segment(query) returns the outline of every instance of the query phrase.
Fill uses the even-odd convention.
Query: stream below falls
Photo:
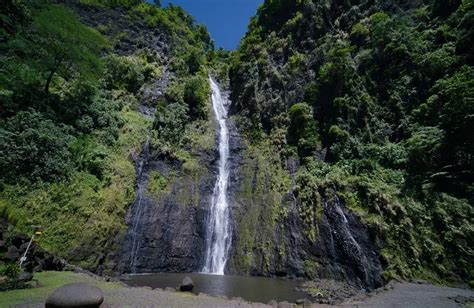
[[[310,298],[307,294],[294,290],[301,282],[297,280],[292,280],[281,278],[251,277],[226,275],[213,275],[198,273],[158,273],[156,274],[149,274],[129,275],[127,280],[123,282],[134,287],[141,287],[145,286],[153,288],[163,288],[170,287],[175,288],[179,286],[183,278],[187,276],[191,277],[194,283],[193,293],[197,294],[202,293],[214,296],[240,297],[248,301],[264,303],[268,303],[270,300],[295,302],[297,299]]]

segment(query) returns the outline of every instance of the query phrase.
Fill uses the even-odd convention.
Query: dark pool
[[[215,296],[220,295],[224,295],[228,297],[241,297],[246,300],[254,302],[267,303],[272,299],[279,301],[285,301],[294,302],[298,299],[309,298],[306,294],[295,290],[299,283],[298,281],[279,278],[249,277],[239,276],[224,276],[195,273],[160,273],[156,274],[150,274],[130,275],[128,279],[123,281],[130,286],[146,286],[154,288],[177,287],[185,276],[191,277],[194,283],[194,288],[193,293],[198,294],[200,292]]]

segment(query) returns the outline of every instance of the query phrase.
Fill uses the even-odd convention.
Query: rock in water
[[[100,307],[103,301],[103,294],[101,290],[97,287],[88,285],[84,283],[70,283],[72,284],[67,284],[57,289],[47,298],[45,306],[47,308],[74,307],[88,307],[86,308]]]
[[[183,279],[181,284],[180,287],[180,291],[192,291],[194,286],[191,278],[187,276]]]

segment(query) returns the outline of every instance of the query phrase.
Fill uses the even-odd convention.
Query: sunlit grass
[[[101,281],[85,274],[69,272],[42,272],[34,274],[34,279],[38,281],[38,287],[29,289],[24,289],[0,292],[0,307],[10,307],[18,305],[38,304],[42,304],[53,291],[59,287],[66,284],[78,282],[83,282],[98,287],[103,290],[108,290],[122,287],[118,283],[114,283]]]

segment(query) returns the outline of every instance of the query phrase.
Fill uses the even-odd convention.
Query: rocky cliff
[[[244,146],[244,141],[240,137],[238,145],[232,154],[239,159],[230,188],[234,221],[232,246],[228,268],[229,273],[254,275],[315,278],[323,278],[343,280],[363,288],[375,288],[383,285],[382,270],[380,259],[380,247],[367,227],[355,213],[345,207],[332,189],[320,199],[321,208],[309,209],[318,213],[306,214],[300,198],[296,181],[296,173],[299,167],[297,162],[289,158],[287,170],[281,167],[277,156],[273,155],[266,146]],[[305,215],[311,215],[312,229],[308,224]]]
[[[465,48],[466,35],[472,34],[465,25],[472,16],[472,3],[457,1],[300,1],[266,0],[251,21],[230,69],[232,111],[245,141],[246,148],[242,150],[243,161],[235,188],[235,220],[237,225],[230,271],[252,274],[342,278],[368,288],[379,286],[385,279],[419,277],[435,280],[469,280],[473,273],[466,266],[473,256],[462,247],[471,246],[468,232],[457,233],[456,240],[448,236],[449,230],[469,228],[473,200],[468,188],[470,176],[460,176],[473,173],[469,161],[451,164],[469,151],[470,141],[454,141],[463,139],[461,129],[473,124],[448,124],[440,118],[450,118],[439,106],[456,106],[458,92],[472,76],[472,52]],[[456,220],[440,221],[439,211],[456,216]],[[459,204],[460,212],[452,211],[451,202]],[[431,144],[429,148],[423,147],[421,139]],[[473,96],[464,92],[463,100]],[[440,33],[457,33],[448,37]],[[437,258],[431,253],[438,250]]]

